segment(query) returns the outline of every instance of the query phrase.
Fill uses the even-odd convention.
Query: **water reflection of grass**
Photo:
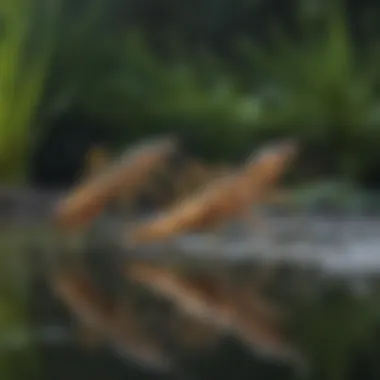
[[[32,333],[28,319],[28,297],[29,273],[25,231],[21,229],[2,228],[0,235],[0,249],[1,253],[0,260],[0,335],[5,334],[11,330],[23,330],[27,336]],[[0,349],[0,377],[5,380],[26,379],[24,380],[35,378],[37,367],[36,354],[33,346],[31,345],[30,340],[20,336],[14,343],[8,346],[4,339]]]
[[[379,293],[377,285],[372,287],[373,292],[359,297],[354,295],[346,283],[331,287],[325,287],[324,279],[321,283],[312,283],[312,277],[305,276],[303,280],[310,284],[303,284],[303,289],[308,285],[317,289],[310,292],[306,297],[306,303],[296,300],[292,301],[295,313],[295,325],[294,334],[310,355],[313,366],[313,374],[312,379],[343,380],[347,379],[352,363],[356,360],[355,349],[362,347],[368,354],[368,364],[372,371],[380,371],[374,352],[377,350],[375,332],[380,321]],[[45,243],[47,238],[54,238],[40,227],[26,229],[3,229],[0,233],[0,247],[2,254],[0,258],[0,334],[11,331],[25,331],[24,336],[20,337],[19,343],[7,348],[5,344],[0,344],[0,379],[8,380],[26,380],[40,378],[36,376],[38,368],[39,360],[35,347],[29,338],[33,333],[28,320],[28,290],[30,278],[29,256],[31,241]],[[284,286],[279,280],[279,287]]]
[[[378,284],[373,284],[371,291],[365,294],[356,293],[346,284],[325,285],[318,290],[318,295],[307,300],[307,307],[303,307],[297,317],[298,322],[296,332],[313,363],[314,368],[312,379],[341,380],[352,378],[352,373],[358,370],[362,371],[364,364],[368,373],[378,373],[380,369],[377,358],[378,346],[376,333],[380,324],[380,309],[378,300],[380,295]],[[367,353],[365,363],[360,358],[356,353],[363,350]]]

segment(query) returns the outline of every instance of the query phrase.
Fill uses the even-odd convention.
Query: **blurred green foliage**
[[[232,3],[209,0],[199,8],[199,14],[186,9],[186,0],[177,7],[156,3],[168,22],[160,33],[157,16],[147,12],[152,3],[143,7],[134,2],[127,5],[101,0],[83,2],[79,5],[71,0],[58,0],[38,3],[34,12],[25,11],[34,6],[35,0],[20,0],[21,6],[17,22],[11,22],[14,37],[2,45],[5,57],[2,82],[11,84],[17,103],[7,96],[3,104],[1,177],[6,178],[10,173],[19,173],[25,166],[29,152],[38,148],[39,142],[64,115],[78,111],[91,120],[103,121],[105,137],[118,143],[125,143],[147,134],[173,131],[188,137],[199,146],[197,153],[216,159],[240,159],[253,147],[270,138],[294,135],[301,139],[310,155],[304,162],[309,162],[311,167],[319,160],[320,171],[326,176],[343,176],[360,182],[378,169],[379,124],[378,73],[379,52],[376,35],[356,41],[342,1],[320,2],[314,0],[300,1],[282,8],[282,19],[273,9],[277,1],[271,1],[272,11],[279,21],[273,24],[262,1]],[[237,19],[244,18],[245,12],[262,26],[253,30],[245,25],[244,34],[238,34]],[[189,43],[185,26],[180,23],[181,18],[189,17],[187,29],[199,27]],[[227,39],[223,27],[233,20],[234,33]],[[223,34],[224,45],[215,40]],[[200,29],[204,36],[203,44],[200,38]]]
[[[181,51],[176,57],[169,60],[154,53],[141,33],[129,30],[115,42],[114,59],[115,65],[109,74],[97,81],[97,85],[85,100],[85,105],[88,112],[110,122],[125,125],[125,135],[132,139],[146,134],[173,131],[179,133],[198,135],[204,144],[212,148],[217,145],[221,155],[226,157],[226,150],[236,148],[233,140],[243,138],[242,134],[232,133],[232,128],[254,121],[258,110],[255,97],[249,98],[241,94],[236,85],[234,77],[213,55],[190,57]]]
[[[29,0],[6,1],[2,0],[0,4],[0,17],[1,23],[0,44],[0,176],[4,179],[14,181],[24,180],[29,158],[29,144],[31,139],[30,126],[34,122],[35,110],[39,106],[49,68],[50,60],[52,52],[55,47],[55,25],[59,14],[60,0],[56,0],[40,2],[33,2]]]
[[[259,67],[263,83],[262,107],[258,122],[262,129],[272,129],[275,133],[283,129],[288,134],[301,137],[311,148],[319,148],[322,155],[327,155],[329,159],[325,168],[326,173],[330,167],[334,176],[344,176],[354,180],[358,179],[370,165],[379,160],[378,146],[380,134],[379,61],[379,46],[376,39],[364,49],[355,45],[348,26],[347,17],[340,1],[334,1],[329,4],[328,10],[316,19],[303,18],[300,22],[302,32],[296,40],[289,39],[287,35],[279,32],[275,33],[274,43],[267,45],[265,49],[250,43],[243,45],[251,60],[253,66]]]
[[[362,46],[355,42],[341,1],[333,1],[306,13],[300,6],[296,20],[297,32],[295,37],[279,28],[272,29],[272,40],[264,43],[264,48],[250,36],[236,39],[238,46],[243,53],[243,58],[224,58],[208,49],[189,53],[181,41],[170,45],[170,54],[159,54],[141,32],[122,29],[112,41],[113,49],[108,49],[112,69],[98,81],[84,101],[87,112],[108,122],[124,126],[125,138],[131,140],[147,133],[157,133],[169,130],[191,136],[201,144],[201,152],[215,158],[240,158],[256,145],[270,138],[292,135],[300,138],[305,145],[305,150],[311,152],[310,167],[320,160],[320,170],[325,176],[342,177],[359,182],[378,167],[379,157],[378,145],[380,141],[379,78],[377,67],[379,62],[379,48],[375,37]],[[312,1],[308,1],[310,9]]]

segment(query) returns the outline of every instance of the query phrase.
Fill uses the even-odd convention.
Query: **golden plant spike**
[[[266,197],[274,189],[285,170],[297,151],[297,144],[292,141],[285,141],[273,146],[267,147],[259,152],[254,158],[249,160],[240,170],[229,175],[218,177],[204,188],[180,202],[173,205],[168,211],[157,217],[141,224],[126,233],[125,245],[157,241],[167,239],[186,232],[213,227],[236,217],[252,218],[251,205],[264,202]]]
[[[62,228],[68,227],[73,228],[86,225],[99,215],[110,200],[117,198],[121,194],[126,194],[130,197],[134,197],[138,191],[145,182],[153,170],[162,165],[169,156],[174,153],[177,147],[176,140],[168,137],[152,140],[138,145],[128,150],[118,159],[97,175],[84,180],[76,187],[63,199],[58,203],[55,214],[55,220],[58,226]]]

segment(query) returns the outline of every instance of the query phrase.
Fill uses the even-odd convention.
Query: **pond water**
[[[51,292],[42,271],[37,270],[30,286],[29,309],[32,316],[37,352],[40,360],[40,371],[37,376],[30,372],[21,371],[20,379],[58,380],[71,378],[75,380],[120,379],[176,379],[180,380],[211,379],[225,380],[254,378],[271,380],[292,378],[292,370],[279,364],[264,361],[247,352],[238,342],[227,339],[214,350],[186,357],[180,369],[180,373],[168,374],[159,374],[140,367],[127,358],[119,358],[112,349],[105,347],[98,350],[86,349],[78,338],[75,321],[66,308]],[[232,263],[240,260],[286,262],[301,266],[316,268],[332,277],[356,278],[380,273],[380,218],[350,218],[306,217],[301,215],[297,217],[271,217],[270,222],[271,227],[270,234],[266,235],[257,231],[241,233],[238,228],[232,229],[216,243],[215,236],[205,235],[188,235],[172,243],[171,248],[178,260],[205,260],[213,259]],[[17,350],[22,344],[22,334],[11,334],[9,329],[7,337],[3,336],[0,342],[0,350]],[[167,251],[167,247],[157,245],[149,250],[147,246],[142,253],[157,255],[160,250]],[[363,368],[369,366],[360,362],[354,372],[363,373]],[[371,380],[378,369],[374,367],[365,378]],[[25,243],[28,235],[25,229],[18,240]],[[349,379],[359,380],[359,376],[352,375]],[[3,245],[2,250],[8,251],[9,245]],[[27,249],[28,244],[23,244],[23,250]],[[20,268],[16,262],[14,268]]]

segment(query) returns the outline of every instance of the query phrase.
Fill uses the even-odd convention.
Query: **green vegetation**
[[[295,12],[294,33],[283,27],[281,22],[268,24],[270,39],[263,45],[249,30],[227,41],[230,50],[227,55],[214,51],[211,42],[196,48],[183,42],[181,33],[173,39],[175,29],[160,37],[160,44],[153,44],[151,31],[139,28],[138,21],[115,26],[113,21],[116,4],[99,0],[95,2],[87,1],[77,8],[67,1],[58,0],[42,3],[35,12],[27,12],[34,0],[20,0],[20,11],[9,13],[10,35],[5,34],[1,47],[3,67],[1,71],[3,88],[1,141],[3,145],[0,163],[4,179],[20,172],[47,133],[53,133],[59,120],[69,114],[81,114],[90,131],[95,128],[94,120],[103,124],[102,135],[107,142],[124,144],[145,134],[171,131],[193,137],[199,153],[211,159],[239,159],[255,146],[270,138],[293,135],[301,139],[309,156],[304,160],[309,167],[317,166],[317,172],[326,176],[343,177],[360,183],[375,173],[380,158],[377,147],[380,141],[379,124],[379,76],[377,68],[380,58],[376,34],[355,39],[341,0],[336,0],[311,12]],[[261,17],[258,4],[249,10]],[[9,97],[9,87],[14,95]]]
[[[374,160],[378,159],[377,146],[379,141],[380,109],[378,64],[379,66],[379,51],[377,40],[370,41],[364,49],[355,45],[350,32],[344,9],[332,1],[333,5],[323,17],[318,18],[318,22],[305,20],[299,23],[301,32],[297,41],[289,39],[284,33],[275,33],[274,43],[263,49],[250,43],[245,44],[245,51],[250,55],[252,66],[260,67],[265,86],[271,87],[271,93],[262,95],[262,111],[259,116],[258,124],[264,129],[271,129],[275,135],[281,129],[284,133],[301,137],[312,150],[318,150],[329,158],[325,170],[329,167],[334,170],[333,174],[357,180]]]
[[[36,110],[40,105],[50,65],[52,52],[55,47],[55,27],[59,13],[60,0],[46,1],[41,5],[27,0],[10,1],[5,0],[0,3],[1,28],[0,39],[0,173],[2,180],[19,182],[25,180],[27,171],[30,151],[29,145],[32,138],[31,127],[35,123]]]

